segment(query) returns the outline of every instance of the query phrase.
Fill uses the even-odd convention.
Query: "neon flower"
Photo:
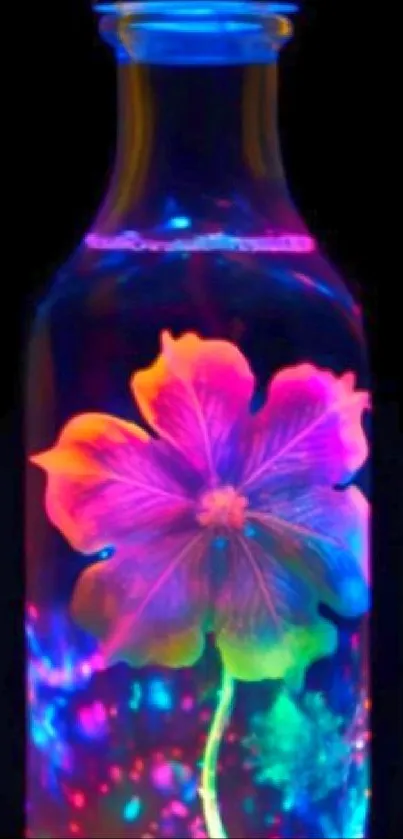
[[[206,633],[212,633],[228,674],[243,681],[282,678],[295,685],[300,684],[306,668],[317,658],[332,654],[338,641],[334,624],[319,615],[318,606],[323,603],[342,616],[358,616],[368,609],[367,500],[356,486],[341,489],[364,463],[368,451],[361,418],[368,405],[368,393],[356,390],[353,373],[338,376],[307,363],[281,370],[272,379],[265,404],[256,414],[250,408],[256,381],[247,361],[233,343],[186,334],[177,339],[163,332],[161,354],[149,368],[135,373],[129,385],[140,412],[152,432],[116,417],[94,413],[76,416],[65,425],[55,446],[31,459],[47,471],[46,509],[49,517],[75,550],[89,555],[113,546],[112,558],[88,566],[79,579],[71,603],[74,618],[99,639],[105,664],[122,660],[137,666],[152,662],[172,667],[192,666],[202,655]]]

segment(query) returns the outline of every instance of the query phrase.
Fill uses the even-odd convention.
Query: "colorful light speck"
[[[77,809],[81,809],[84,808],[86,801],[85,797],[83,793],[78,791],[73,794],[72,799],[73,806],[77,808]]]
[[[97,701],[90,705],[81,707],[78,711],[78,724],[82,734],[90,739],[101,739],[107,736],[109,729],[107,712],[103,702]]]
[[[148,687],[148,703],[154,707],[166,711],[171,710],[173,702],[169,689],[162,679],[151,681]]]
[[[133,797],[125,806],[123,812],[123,817],[125,821],[129,822],[133,822],[137,820],[140,814],[141,810],[141,800],[137,797]]]
[[[256,528],[252,525],[249,523],[247,524],[246,524],[244,528],[244,532],[245,536],[252,539],[256,534]]]
[[[178,216],[174,217],[168,222],[167,227],[174,229],[185,229],[191,227],[191,219],[185,216]]]
[[[225,549],[228,544],[228,538],[224,536],[218,536],[214,541],[213,545],[216,549],[221,550]]]
[[[139,682],[134,682],[132,685],[130,698],[129,701],[129,707],[132,711],[136,711],[139,709],[142,697],[142,691],[141,686]]]
[[[114,553],[114,548],[110,546],[105,548],[100,552],[98,556],[100,560],[106,560],[112,557]]]
[[[172,814],[173,814],[181,818],[186,818],[188,814],[188,809],[182,802],[177,800],[173,800],[170,807]]]

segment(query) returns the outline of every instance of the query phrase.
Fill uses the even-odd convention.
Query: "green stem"
[[[202,764],[201,783],[199,791],[202,801],[204,816],[209,839],[227,839],[227,835],[220,817],[216,786],[217,780],[217,762],[219,749],[223,734],[231,714],[235,685],[234,680],[224,668],[222,684],[219,694],[219,700],[212,719],[212,723],[208,735]]]

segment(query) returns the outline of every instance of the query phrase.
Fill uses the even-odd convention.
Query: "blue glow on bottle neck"
[[[281,46],[288,41],[292,31],[287,16],[296,12],[298,7],[292,3],[279,3],[223,0],[200,3],[183,0],[175,0],[169,3],[152,2],[100,4],[94,8],[102,15],[101,28],[105,39],[115,48],[118,61],[157,64],[192,66],[234,64],[272,63],[275,59]]]

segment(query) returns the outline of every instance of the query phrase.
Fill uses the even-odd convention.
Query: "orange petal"
[[[46,496],[46,507],[49,518],[75,549],[84,553],[94,553],[108,546],[117,548],[142,530],[148,530],[156,524],[160,527],[170,522],[188,508],[189,503],[176,479],[174,463],[167,453],[161,453],[161,447],[138,426],[108,415],[90,414],[74,417],[64,428],[55,446],[51,449],[31,457],[33,463],[46,470],[48,477]]]

